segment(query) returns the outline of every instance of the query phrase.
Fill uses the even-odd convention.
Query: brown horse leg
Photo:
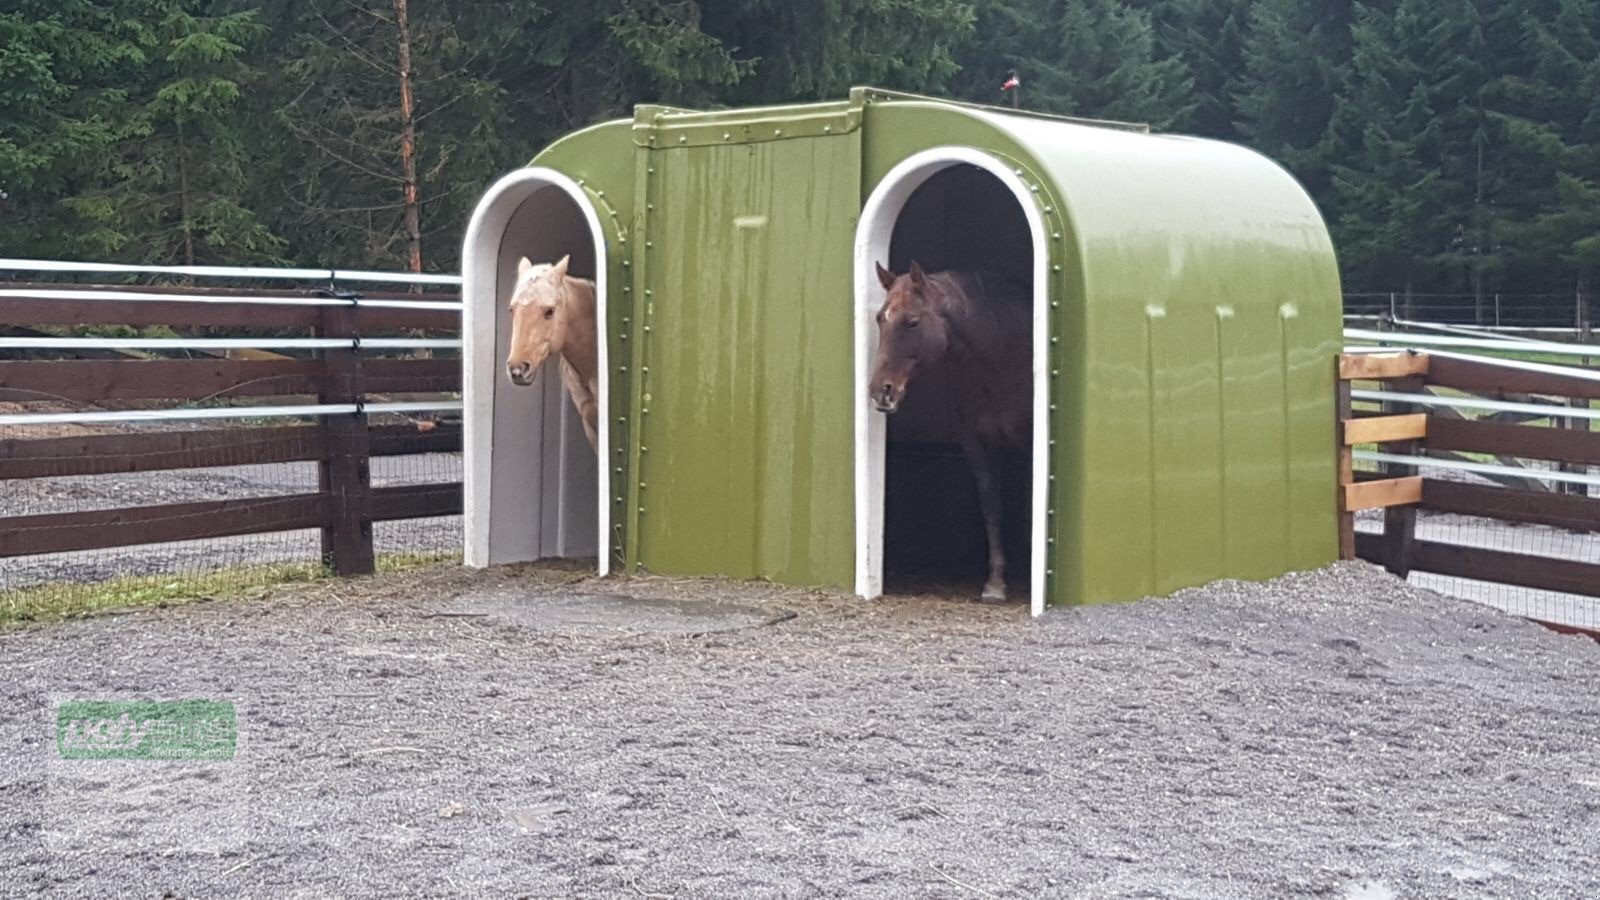
[[[984,600],[1006,600],[1005,561],[1002,540],[1002,499],[999,480],[1000,476],[996,452],[974,434],[963,440],[963,447],[975,476],[988,543],[989,573],[981,595]]]

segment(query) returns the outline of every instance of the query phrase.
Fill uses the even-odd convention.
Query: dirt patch
[[[647,633],[700,635],[786,620],[798,614],[785,610],[774,613],[755,606],[730,602],[719,598],[701,599],[649,599],[613,593],[575,593],[544,597],[531,602],[526,592],[513,585],[500,584],[485,590],[467,590],[439,610],[424,614],[435,617],[484,618],[492,624],[519,626],[554,633]]]
[[[870,602],[769,586],[657,579],[595,581],[572,569],[454,570],[311,587],[259,602],[194,605],[0,634],[0,869],[15,892],[95,897],[138,889],[155,896],[585,896],[1590,897],[1600,895],[1600,646],[1408,586],[1359,563],[1256,585],[1224,582],[1162,600],[1028,617],[1022,609],[926,596]],[[203,696],[237,703],[242,741],[234,762],[77,765],[56,756],[49,702],[61,696]]]

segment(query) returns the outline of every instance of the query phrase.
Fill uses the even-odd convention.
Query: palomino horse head
[[[565,344],[569,321],[567,275],[570,256],[564,256],[554,264],[533,264],[525,257],[519,261],[518,278],[509,303],[512,314],[512,332],[507,362],[508,376],[517,385],[531,385],[543,363],[552,355],[561,353]]]
[[[904,397],[909,384],[921,368],[935,363],[945,354],[949,340],[949,327],[939,303],[938,288],[931,282],[918,263],[912,262],[908,275],[896,276],[879,263],[876,268],[879,279],[887,292],[887,299],[877,314],[879,344],[868,388],[869,396],[878,410],[885,413],[895,413]]]

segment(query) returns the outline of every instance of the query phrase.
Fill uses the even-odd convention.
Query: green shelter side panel
[[[639,381],[635,395],[639,461],[633,495],[637,525],[636,561],[650,572],[763,577],[786,583],[848,585],[853,574],[852,269],[854,227],[859,209],[860,138],[849,135],[649,151],[642,247],[635,247],[645,293],[636,299]]]
[[[1336,555],[1336,516],[1333,504],[1333,360],[1339,348],[1339,284],[1331,245],[1319,215],[1299,185],[1273,163],[1243,148],[1209,141],[1109,132],[1027,140],[1036,123],[1006,123],[1037,152],[1070,219],[1065,235],[1081,268],[1082,308],[1060,335],[1069,380],[1058,389],[1078,396],[1060,405],[1085,423],[1052,422],[1057,441],[1052,468],[1058,476],[1069,539],[1051,564],[1062,577],[1053,602],[1104,602],[1165,593],[1218,578],[1263,578],[1327,563]]]

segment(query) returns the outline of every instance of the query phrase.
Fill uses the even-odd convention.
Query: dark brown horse
[[[950,271],[928,274],[914,261],[908,274],[896,276],[878,263],[877,274],[888,295],[877,316],[879,344],[867,392],[879,412],[895,413],[918,374],[938,365],[948,372],[963,451],[975,475],[989,548],[989,573],[981,596],[985,599],[1005,599],[1006,590],[1001,507],[1000,455],[1007,446],[1029,447],[1032,423],[1032,313],[1026,286],[992,273]]]

